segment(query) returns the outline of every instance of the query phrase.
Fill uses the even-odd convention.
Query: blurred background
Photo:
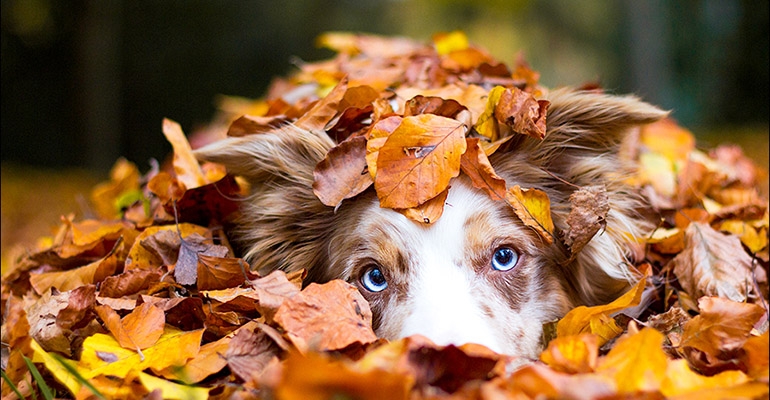
[[[78,208],[78,192],[87,195],[92,184],[106,178],[110,167],[120,155],[136,163],[144,173],[150,158],[162,159],[171,151],[161,132],[162,117],[174,119],[189,133],[213,117],[218,94],[260,98],[273,76],[291,73],[293,60],[314,61],[332,56],[331,52],[316,48],[313,41],[322,31],[341,30],[408,36],[427,41],[435,31],[464,30],[470,39],[510,65],[520,51],[541,76],[541,82],[548,87],[596,82],[614,93],[633,92],[673,112],[673,117],[694,132],[704,148],[728,141],[742,144],[752,158],[764,165],[768,164],[768,0],[340,0],[232,1],[2,0],[2,132],[2,239],[25,237],[24,229],[38,229],[42,221],[55,225],[60,214]]]

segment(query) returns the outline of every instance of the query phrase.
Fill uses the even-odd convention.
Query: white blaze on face
[[[451,191],[441,219],[427,229],[423,228],[413,236],[417,239],[413,246],[412,263],[415,272],[410,283],[407,295],[410,311],[401,329],[401,337],[420,333],[440,345],[472,343],[482,344],[497,352],[502,352],[502,347],[495,335],[496,329],[490,325],[490,318],[486,316],[480,302],[486,297],[474,292],[474,287],[478,290],[488,285],[478,285],[476,273],[471,266],[464,264],[465,234],[465,222],[472,207],[466,207],[472,201],[473,193],[459,185]],[[412,230],[416,227],[411,221],[403,221],[409,225],[402,228]]]

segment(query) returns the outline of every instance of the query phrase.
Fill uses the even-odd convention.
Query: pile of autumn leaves
[[[768,338],[767,327],[768,205],[756,190],[765,176],[734,147],[721,147],[707,154],[696,148],[691,134],[667,120],[644,128],[628,156],[639,160],[640,174],[633,180],[663,219],[648,241],[645,264],[638,266],[646,278],[610,305],[578,308],[547,328],[549,342],[539,361],[511,371],[517,360],[473,345],[439,347],[418,336],[385,343],[371,331],[371,311],[356,289],[340,280],[302,288],[303,273],[256,276],[243,260],[235,257],[225,232],[246,189],[244,183],[213,163],[198,164],[180,127],[167,119],[162,130],[174,148],[173,168],[164,172],[156,165],[143,176],[131,162],[119,160],[109,179],[90,194],[95,217],[79,220],[67,215],[53,237],[44,238],[14,261],[2,280],[4,399],[15,397],[11,384],[25,397],[40,394],[24,358],[30,358],[60,395],[81,398],[142,398],[152,393],[167,398],[259,398],[304,399],[342,397],[373,399],[426,398],[590,398],[628,396],[764,397],[768,395]],[[536,189],[501,188],[486,157],[515,135],[543,138],[548,104],[536,73],[520,61],[512,71],[456,33],[436,36],[429,46],[401,39],[327,33],[319,41],[339,54],[332,60],[299,66],[301,70],[288,80],[277,80],[264,100],[224,99],[222,106],[228,136],[262,133],[289,121],[305,129],[325,129],[339,144],[316,169],[315,194],[332,207],[373,185],[383,206],[395,209],[420,222],[430,223],[440,216],[449,179],[462,172],[493,197],[506,198],[523,220],[548,236],[548,205]],[[427,138],[413,152],[444,146],[454,168],[410,191],[393,186],[411,177],[374,173],[382,154],[392,151],[383,139],[418,132]],[[628,318],[622,311],[640,303],[644,289],[658,293],[639,321]],[[402,142],[393,147],[403,153]]]

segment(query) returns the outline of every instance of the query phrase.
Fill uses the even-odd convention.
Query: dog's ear
[[[598,233],[575,257],[571,257],[568,249],[562,249],[568,259],[574,260],[564,267],[582,303],[596,304],[611,301],[624,290],[629,282],[635,279],[627,262],[628,248],[633,245],[634,238],[643,238],[651,226],[640,214],[642,202],[625,182],[635,172],[632,161],[619,155],[622,142],[641,126],[665,117],[667,113],[633,96],[618,96],[587,91],[562,89],[551,92],[548,99],[551,103],[547,113],[546,135],[542,142],[526,136],[519,139],[508,156],[500,155],[501,159],[495,168],[529,186],[540,188],[549,194],[554,225],[562,232],[568,229],[566,221],[571,208],[569,196],[579,188],[597,185],[605,187],[610,209],[606,219],[606,228]]]
[[[290,271],[306,268],[311,279],[317,274],[322,274],[326,262],[325,241],[334,220],[333,209],[322,204],[312,192],[313,171],[317,163],[322,160],[334,142],[323,132],[313,132],[288,125],[270,132],[221,140],[195,151],[195,156],[202,161],[211,161],[225,165],[229,173],[243,177],[250,185],[250,194],[241,206],[242,214],[237,225],[237,241],[243,248],[243,257],[262,274],[277,269]]]
[[[567,89],[559,89],[550,93],[548,99],[551,103],[547,113],[546,126],[546,138],[540,143],[530,141],[521,144],[528,149],[521,149],[533,163],[561,176],[568,181],[579,186],[590,185],[603,174],[610,171],[600,168],[602,159],[615,163],[621,144],[631,132],[638,127],[658,120],[666,116],[666,112],[633,96],[619,96],[587,91],[578,91]],[[609,169],[617,173],[622,173],[617,164]]]

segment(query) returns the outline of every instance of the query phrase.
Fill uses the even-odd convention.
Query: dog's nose
[[[477,299],[472,294],[472,277],[461,268],[452,266],[431,272],[427,266],[422,267],[426,267],[411,284],[409,292],[410,301],[409,308],[410,312],[402,327],[400,336],[404,337],[416,334],[423,335],[440,345],[474,343],[480,344],[500,353],[502,349],[496,337],[495,332]]]

